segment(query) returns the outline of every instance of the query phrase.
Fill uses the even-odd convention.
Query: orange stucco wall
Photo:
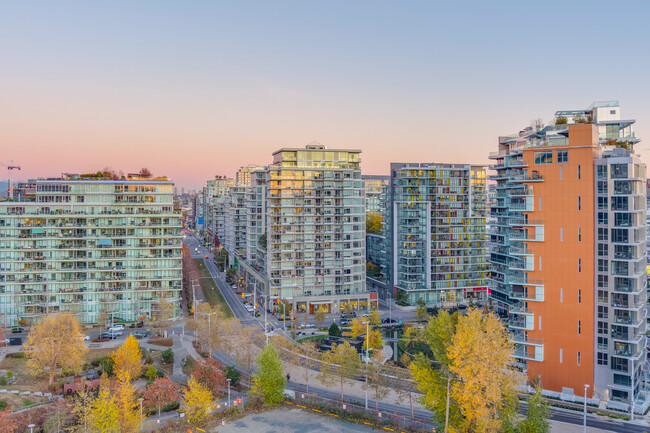
[[[534,331],[529,331],[528,337],[544,339],[544,362],[528,361],[528,376],[530,380],[541,378],[543,388],[561,392],[563,387],[572,388],[577,395],[582,395],[585,383],[590,385],[588,396],[592,395],[594,371],[594,313],[595,303],[594,256],[594,159],[597,155],[598,135],[594,125],[570,125],[569,145],[526,149],[522,158],[527,161],[529,175],[534,170],[543,175],[543,182],[532,182],[534,197],[534,212],[528,212],[529,219],[544,220],[544,242],[527,242],[528,247],[534,251],[534,271],[528,271],[528,279],[544,279],[544,302],[528,302],[528,307],[534,310]],[[534,153],[545,149],[553,151],[553,164],[534,165]],[[557,150],[569,150],[568,163],[557,164]],[[576,361],[580,350],[580,366]],[[578,335],[578,320],[582,329]],[[580,211],[577,205],[580,196]],[[560,348],[563,352],[560,362]]]

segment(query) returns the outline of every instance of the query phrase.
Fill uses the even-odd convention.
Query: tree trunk
[[[56,370],[54,366],[50,366],[49,377],[49,384],[52,384],[55,376]]]
[[[341,402],[343,402],[343,379],[340,380],[341,388]]]

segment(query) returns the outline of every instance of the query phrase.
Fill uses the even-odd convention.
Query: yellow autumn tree
[[[452,382],[451,391],[452,397],[458,404],[465,420],[465,425],[474,431],[491,432],[500,432],[503,419],[509,421],[512,416],[511,412],[514,408],[517,388],[521,379],[517,373],[510,368],[514,346],[497,316],[491,313],[486,314],[476,309],[470,309],[467,315],[459,317],[458,324],[450,346],[447,352],[450,360],[449,371],[462,380]]]
[[[131,378],[127,370],[119,370],[117,373],[117,379],[115,391],[115,400],[118,410],[118,424],[120,433],[130,433],[136,431],[139,420],[138,407],[136,400],[136,389],[135,385],[131,384]]]
[[[381,233],[382,225],[382,217],[379,213],[375,212],[368,212],[366,215],[366,233]]]
[[[49,378],[49,383],[52,384],[58,369],[70,369],[76,372],[80,371],[84,361],[83,357],[87,350],[84,343],[84,335],[76,318],[68,313],[57,313],[43,318],[32,327],[25,343],[24,348],[27,359],[26,367],[32,375],[48,374]]]
[[[383,348],[383,338],[380,330],[376,329],[372,327],[372,323],[368,326],[359,318],[357,318],[352,321],[351,328],[353,339],[360,335],[365,335],[367,331],[368,333],[364,339],[363,345],[363,349],[366,350],[366,348],[377,350]]]
[[[432,411],[437,422],[443,426],[448,421],[448,432],[498,432],[514,424],[517,406],[516,391],[521,377],[510,368],[514,349],[502,324],[493,313],[485,313],[473,308],[464,316],[457,314],[449,315],[445,310],[430,318],[428,325],[421,333],[422,340],[429,348],[436,363],[432,365],[431,359],[420,353],[409,366],[418,388],[423,395],[421,401]]]
[[[104,374],[100,380],[100,385],[98,397],[94,400],[90,406],[89,413],[86,419],[80,419],[75,431],[81,432],[86,431],[90,431],[98,433],[119,433],[118,420],[119,416],[115,398],[111,391],[109,378]]]
[[[184,391],[183,396],[187,418],[190,423],[200,423],[212,412],[214,405],[212,392],[192,377],[188,380],[188,388]]]
[[[130,378],[135,379],[141,375],[142,367],[142,356],[140,347],[138,341],[133,335],[129,335],[126,340],[125,343],[112,353],[111,357],[115,364],[114,365],[113,370],[118,377],[121,371],[127,372]]]

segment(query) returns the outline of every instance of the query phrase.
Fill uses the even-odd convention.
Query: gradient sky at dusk
[[[179,186],[198,187],[218,173],[232,176],[240,166],[250,163],[269,164],[272,152],[281,147],[301,147],[315,140],[332,148],[362,148],[362,167],[365,174],[387,174],[390,161],[487,163],[488,152],[496,150],[497,136],[516,132],[538,117],[547,122],[557,109],[587,108],[594,100],[620,99],[623,117],[637,119],[638,152],[650,163],[650,88],[648,74],[650,67],[650,1],[546,1],[542,2],[434,1],[383,2],[379,1],[157,1],[0,1],[0,162],[14,160],[24,168],[17,177],[56,176],[63,172],[95,171],[106,166],[130,172],[147,166],[156,174],[168,174]],[[0,168],[0,179],[4,180],[7,172]]]

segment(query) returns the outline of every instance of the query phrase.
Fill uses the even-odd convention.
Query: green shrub
[[[6,355],[7,358],[21,359],[25,357],[25,353],[23,352],[18,352],[14,353],[11,353]]]
[[[9,379],[13,377],[13,372],[11,371],[7,371],[6,376]]]
[[[101,358],[95,360],[91,362],[92,365],[100,368],[102,372],[105,372],[109,377],[112,376],[113,372],[114,362],[112,358],[111,359],[109,355],[105,357]]]
[[[161,357],[162,362],[166,364],[172,364],[174,361],[174,353],[171,348],[162,352]]]
[[[3,411],[7,409],[9,405],[8,404],[8,403],[4,401],[0,401],[0,411]]]
[[[155,366],[153,365],[149,365],[146,370],[145,374],[144,375],[148,380],[152,381],[156,379],[157,375],[157,370]]]
[[[1,377],[0,378],[0,386],[6,386],[7,384],[7,377],[3,376]]]
[[[231,379],[231,383],[234,387],[235,386],[239,383],[239,373],[233,366],[230,366],[226,367],[226,377],[227,379]]]
[[[34,402],[28,399],[23,399],[23,406],[30,406],[36,403],[34,403]]]

